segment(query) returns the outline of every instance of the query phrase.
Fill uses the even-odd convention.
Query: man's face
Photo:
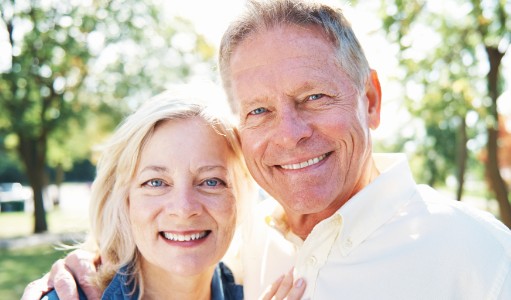
[[[365,91],[359,92],[340,66],[335,54],[335,48],[318,28],[283,25],[266,31],[252,34],[235,48],[230,65],[233,99],[240,104],[240,133],[243,152],[251,173],[260,186],[281,203],[289,216],[317,215],[326,217],[332,214],[369,182],[369,165],[371,150],[369,128],[376,128],[379,123],[380,98],[379,89],[375,73]]]

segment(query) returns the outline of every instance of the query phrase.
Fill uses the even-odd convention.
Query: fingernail
[[[295,286],[296,287],[301,287],[303,284],[303,279],[301,278],[297,280],[296,279]]]

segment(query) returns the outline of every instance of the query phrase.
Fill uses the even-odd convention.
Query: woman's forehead
[[[193,162],[210,161],[226,161],[232,152],[227,141],[226,137],[218,132],[213,127],[200,117],[190,117],[192,118],[168,120],[161,123],[155,129],[153,133],[148,139],[142,149],[141,158],[141,163],[158,161],[174,161],[176,164],[183,160],[188,160]]]

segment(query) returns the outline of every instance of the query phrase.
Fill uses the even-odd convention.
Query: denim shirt
[[[234,277],[230,269],[224,264],[221,261],[215,268],[211,284],[211,300],[243,300],[243,289],[241,285],[237,285],[234,281]],[[129,274],[127,265],[119,270],[105,290],[101,299],[106,300],[130,300],[138,299],[139,293],[139,287],[134,285],[134,281]],[[43,300],[58,300],[59,298],[54,290],[41,298]],[[88,300],[79,286],[78,288],[80,300]]]

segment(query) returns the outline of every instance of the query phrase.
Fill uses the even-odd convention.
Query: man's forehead
[[[307,56],[284,58],[279,60],[270,58],[263,63],[240,67],[236,72],[232,74],[231,85],[232,95],[238,104],[244,105],[249,101],[255,101],[254,99],[269,97],[279,94],[286,94],[290,96],[295,96],[312,91],[328,93],[333,92],[332,89],[348,89],[352,86],[352,82],[347,75],[338,64],[336,59],[333,55],[324,57],[311,55]]]
[[[331,49],[335,49],[335,46],[327,35],[319,26],[300,26],[292,24],[285,24],[281,25],[277,25],[273,27],[252,32],[235,46],[232,51],[230,59],[230,71],[233,72],[233,64],[238,68],[246,64],[246,58],[244,54],[248,52],[254,61],[260,58],[268,58],[268,52],[272,52],[272,56],[283,55],[291,57],[300,55],[300,49],[309,44],[328,46]]]

